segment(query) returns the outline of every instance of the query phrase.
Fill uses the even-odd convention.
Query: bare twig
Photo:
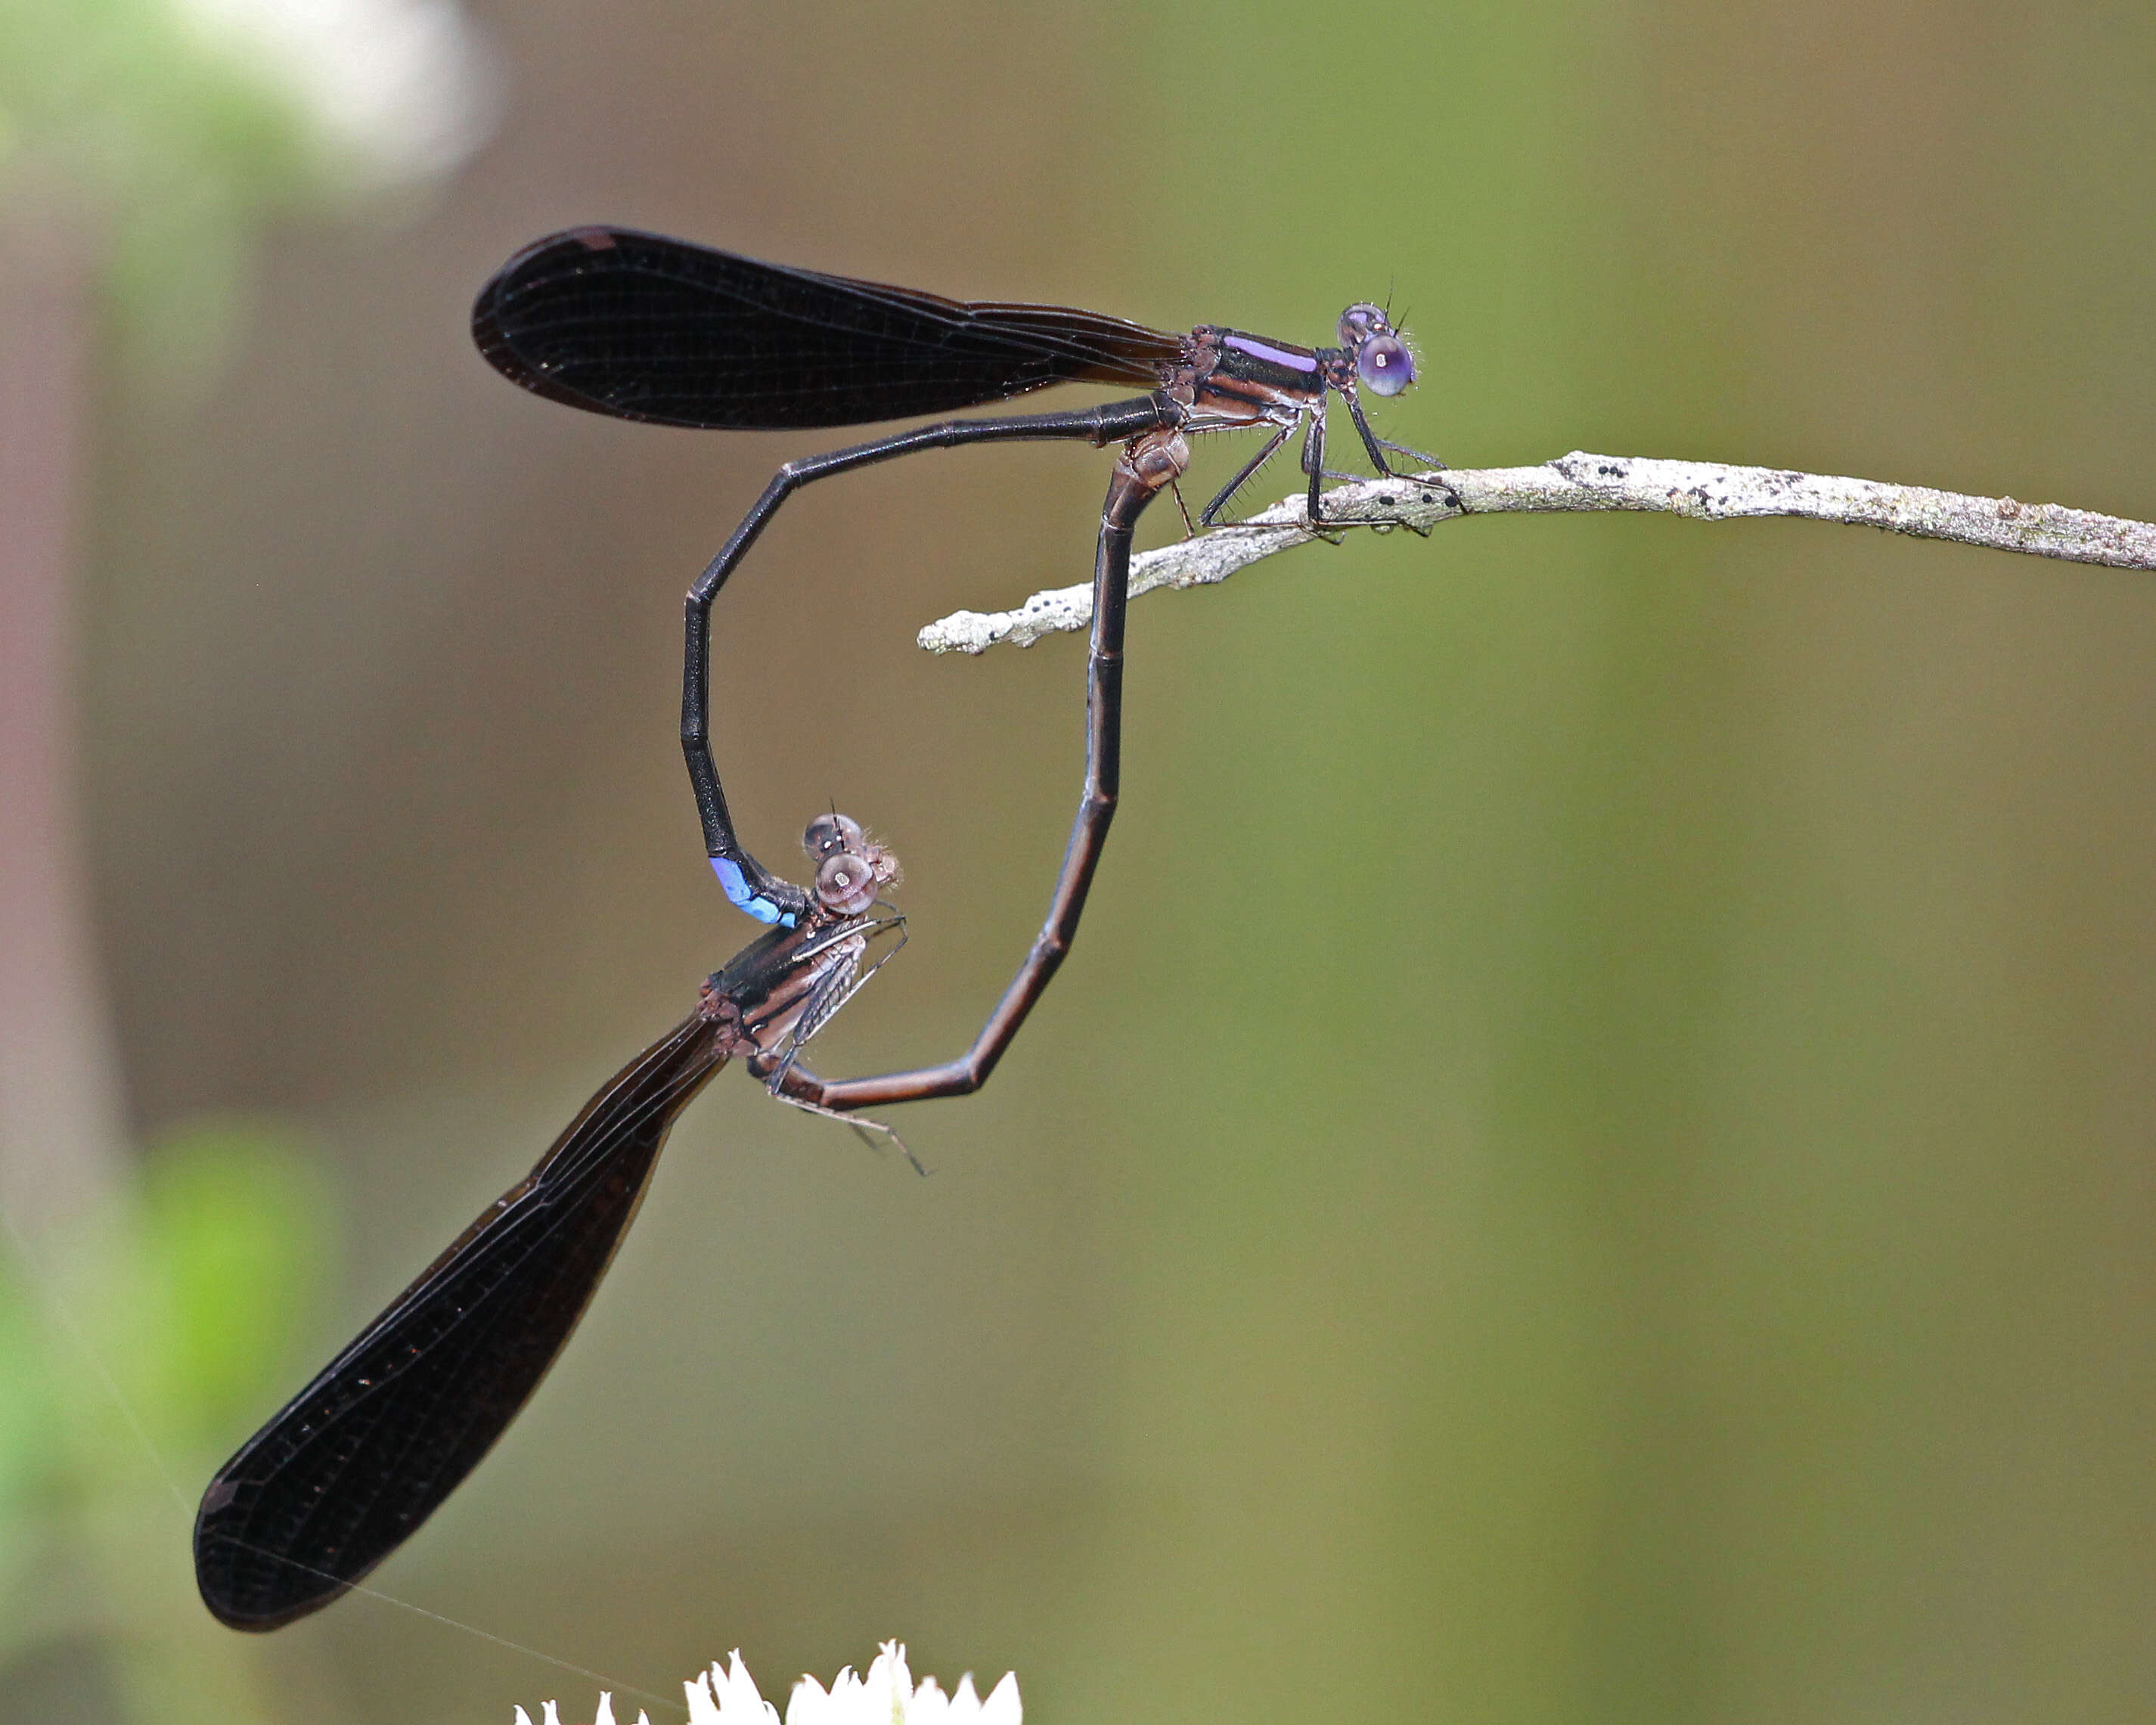
[[[1327,521],[1422,532],[1466,516],[1492,513],[1625,511],[1665,512],[1708,521],[1742,516],[1794,516],[2076,562],[2135,569],[2156,569],[2156,525],[2061,507],[1779,470],[1573,453],[1543,465],[1351,482],[1326,494]],[[1253,562],[1323,536],[1310,530],[1299,495],[1239,523],[1140,556],[1132,563],[1131,593],[1214,583]],[[921,630],[919,644],[929,651],[977,654],[999,642],[1026,646],[1050,634],[1085,629],[1091,619],[1091,588],[1083,585],[1036,593],[1017,611],[993,614],[957,612]]]

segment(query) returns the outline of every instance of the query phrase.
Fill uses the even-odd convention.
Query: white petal
[[[602,1692],[593,1725],[616,1725],[611,1705],[611,1692]]]
[[[543,1704],[542,1712],[542,1725],[560,1725],[556,1701],[549,1700]]]
[[[720,1714],[711,1690],[711,1672],[706,1671],[684,1685],[690,1725],[719,1725]]]
[[[948,1725],[951,1704],[931,1675],[923,1678],[913,1696],[911,1706],[905,1716],[905,1725]]]
[[[873,1706],[861,1680],[850,1666],[840,1669],[832,1685],[827,1719],[834,1725],[855,1725],[855,1722],[873,1719]]]
[[[824,1725],[836,1717],[830,1696],[814,1676],[804,1674],[795,1684],[790,1697],[784,1725]]]
[[[906,1725],[907,1706],[911,1698],[912,1686],[904,1645],[895,1640],[884,1642],[864,1681],[864,1707],[859,1717],[862,1725]]]
[[[530,1718],[525,1709],[520,1705],[516,1707],[514,1725],[531,1725]]]
[[[717,1712],[721,1725],[779,1725],[777,1710],[763,1700],[737,1649],[731,1653],[728,1668],[723,1671],[715,1664],[710,1674],[718,1704]]]
[[[1008,1671],[982,1706],[981,1717],[982,1725],[1022,1725],[1022,1711],[1019,1687],[1014,1672]]]

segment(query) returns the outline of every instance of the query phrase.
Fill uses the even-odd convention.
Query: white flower
[[[424,177],[454,167],[484,140],[499,102],[499,80],[493,58],[454,0],[177,0],[177,8],[207,40],[250,66],[296,100],[312,123],[348,154],[356,168],[388,181]]]
[[[611,1693],[603,1692],[593,1725],[616,1725],[611,1705]],[[555,1701],[543,1703],[542,1725],[560,1725]],[[529,1716],[520,1704],[516,1709],[515,1725],[531,1725]],[[648,1716],[639,1710],[637,1725],[649,1725]]]
[[[856,1677],[850,1667],[841,1671],[828,1692],[811,1676],[804,1676],[794,1686],[784,1725],[1021,1725],[1021,1706],[1014,1673],[1007,1672],[984,1703],[977,1695],[970,1672],[963,1676],[954,1693],[947,1698],[932,1676],[922,1679],[917,1689],[913,1686],[902,1644],[886,1641],[865,1676]]]
[[[615,1725],[609,1692],[603,1692],[593,1725]],[[556,1702],[550,1700],[542,1705],[542,1725],[560,1725]],[[515,1725],[531,1725],[529,1716],[520,1704],[516,1709]],[[639,1710],[637,1725],[649,1725],[648,1716]]]
[[[715,1664],[693,1682],[685,1684],[691,1725],[780,1725],[777,1709],[763,1700],[737,1650],[731,1655],[728,1668]]]
[[[865,1676],[856,1676],[850,1666],[841,1670],[828,1692],[812,1676],[805,1676],[793,1686],[783,1725],[1022,1725],[1021,1705],[1014,1673],[1007,1672],[984,1702],[977,1695],[970,1672],[962,1676],[955,1692],[947,1697],[932,1676],[913,1686],[902,1644],[886,1641]],[[685,1686],[691,1725],[780,1725],[778,1710],[763,1699],[736,1650],[725,1667],[716,1664]],[[610,1695],[602,1694],[594,1725],[615,1725]],[[555,1702],[545,1703],[542,1725],[560,1725]],[[514,1725],[531,1725],[528,1714],[518,1706]],[[639,1712],[638,1725],[649,1725]]]

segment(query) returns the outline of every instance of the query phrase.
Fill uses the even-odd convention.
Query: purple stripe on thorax
[[[1224,345],[1264,361],[1295,371],[1314,372],[1317,368],[1316,358],[1312,354],[1285,351],[1245,336],[1231,334],[1222,338]]]

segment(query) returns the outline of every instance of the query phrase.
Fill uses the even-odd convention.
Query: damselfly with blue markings
[[[978,443],[1055,439],[1125,446],[1101,519],[1096,555],[1085,788],[1045,926],[1027,958],[967,1055],[923,1074],[891,1075],[831,1099],[842,1106],[971,1091],[983,1083],[1069,946],[1114,811],[1121,718],[1121,654],[1132,531],[1139,511],[1188,465],[1187,435],[1236,429],[1265,432],[1265,443],[1200,513],[1207,525],[1299,427],[1310,520],[1322,521],[1327,408],[1340,399],[1375,470],[1389,475],[1388,452],[1443,465],[1375,435],[1360,395],[1396,396],[1415,380],[1414,357],[1383,307],[1358,302],[1339,316],[1337,347],[1312,348],[1211,325],[1178,336],[1068,305],[957,301],[932,294],[759,261],[660,236],[596,225],[553,234],[517,253],[485,287],[473,310],[473,335],[483,355],[512,381],[551,400],[621,418],[702,429],[788,430],[864,424],[985,405],[1063,382],[1140,387],[1144,396],[1070,412],[944,421],[785,464],[687,594],[681,738],[709,858],[731,901],[754,918],[784,923],[803,911],[797,891],[757,865],[737,834],[710,747],[710,614],[717,593],[787,498],[801,485],[913,452]]]
[[[816,873],[793,922],[770,929],[706,982],[694,1011],[603,1086],[530,1173],[490,1206],[415,1281],[218,1471],[202,1499],[193,1538],[198,1589],[213,1614],[237,1630],[273,1630],[336,1599],[413,1534],[475,1466],[531,1398],[583,1314],[634,1215],[674,1121],[728,1060],[738,1059],[778,1097],[897,1139],[889,1128],[803,1094],[819,1082],[799,1062],[803,1047],[903,942],[903,922],[878,896],[898,877],[896,859],[835,813],[812,822],[805,839]]]

